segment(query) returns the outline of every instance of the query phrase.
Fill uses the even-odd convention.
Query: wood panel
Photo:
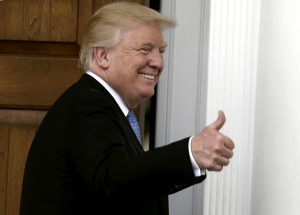
[[[93,9],[93,1],[91,0],[85,1],[87,0],[79,0],[79,4],[78,19],[77,38],[77,43],[80,44],[82,36],[82,34],[87,23],[89,19],[92,15]]]
[[[51,14],[50,35],[51,41],[70,42],[76,42],[77,40],[77,27],[78,1],[76,0],[51,0]]]
[[[21,108],[19,107],[28,108],[49,108],[57,98],[63,91],[80,77],[81,73],[80,69],[77,66],[77,59],[53,58],[23,57],[1,56],[0,61],[0,107],[14,107]]]
[[[19,211],[20,199],[23,175],[26,157],[33,138],[40,123],[46,112],[44,111],[28,111],[6,110],[0,110],[0,174],[0,214],[17,215]]]
[[[0,215],[5,214],[6,204],[6,195],[7,171],[7,165],[8,153],[7,155],[8,149],[8,141],[9,127],[6,125],[1,124],[1,121],[0,124]]]
[[[0,39],[0,53],[3,55],[8,55],[25,56],[30,55],[28,56],[49,57],[59,57],[74,58],[78,58],[79,48],[79,46],[75,43],[60,43],[46,42],[24,41],[8,41],[10,40],[2,41]]]
[[[99,8],[104,5],[109,3],[116,2],[125,1],[123,0],[94,0],[93,3],[93,12],[94,12]],[[139,3],[144,5],[145,4],[145,0],[127,0],[128,2],[132,2]]]
[[[24,168],[25,163],[29,148],[32,140],[36,131],[36,128],[32,127],[15,126],[10,129],[9,142],[10,142],[9,146],[8,159],[7,184],[7,193],[6,200],[7,198],[6,211],[7,214],[18,214],[19,210],[20,201],[22,184]]]
[[[21,0],[7,0],[5,1],[0,1],[0,12],[1,16],[0,23],[1,28],[3,28],[0,32],[0,40],[21,40],[44,41],[76,42],[77,36],[77,24],[78,4],[78,0]]]
[[[0,4],[0,12],[1,16],[0,23],[1,28],[0,33],[0,39],[8,39],[15,40],[19,38],[21,36],[19,32],[23,32],[23,16],[20,14],[23,14],[22,9],[23,11],[23,1],[13,0],[9,0],[11,1],[1,1]]]
[[[34,0],[23,0],[23,8],[20,8],[17,16],[23,16],[22,23],[17,23],[22,25],[17,26],[16,30],[13,35],[10,35],[10,38],[15,38],[12,36],[15,36],[17,40],[34,40],[38,41],[45,40],[49,40],[49,30],[50,32],[49,26],[51,18],[51,8],[49,5],[51,2],[51,0],[44,0],[40,1]],[[8,16],[16,16],[15,13],[7,13]],[[12,25],[15,26],[14,20],[10,17],[7,19],[12,20]],[[9,32],[10,27],[7,31]]]

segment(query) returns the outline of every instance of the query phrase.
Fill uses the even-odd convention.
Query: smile
[[[139,74],[144,78],[151,80],[154,80],[156,78],[154,77],[156,76],[147,74],[141,73]]]

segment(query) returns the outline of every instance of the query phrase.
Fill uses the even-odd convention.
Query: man
[[[221,171],[224,166],[228,165],[233,153],[234,144],[232,140],[219,132],[225,121],[224,113],[220,112],[217,120],[193,137],[186,138],[163,147],[147,152],[143,151],[139,138],[139,134],[134,132],[127,117],[141,102],[154,94],[154,88],[163,69],[164,64],[162,55],[166,46],[161,30],[175,26],[174,21],[146,7],[136,4],[123,2],[110,4],[103,7],[96,12],[87,25],[82,44],[80,59],[80,64],[85,72],[81,79],[62,95],[47,114],[40,127],[32,144],[28,157],[25,170],[20,215],[36,215],[97,214],[164,215],[168,214],[168,195],[205,180],[206,175],[205,170]]]

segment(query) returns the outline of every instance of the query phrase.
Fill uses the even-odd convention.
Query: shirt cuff
[[[192,140],[193,136],[191,136],[189,140],[188,147],[189,154],[192,166],[194,173],[195,176],[198,177],[206,174],[206,171],[205,170],[201,170],[197,164],[192,154],[191,145]]]

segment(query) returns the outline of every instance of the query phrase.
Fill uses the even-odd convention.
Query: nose
[[[159,50],[157,51],[153,51],[150,56],[150,58],[149,65],[154,68],[161,70],[163,69],[164,65],[164,61],[162,53],[161,54]]]

